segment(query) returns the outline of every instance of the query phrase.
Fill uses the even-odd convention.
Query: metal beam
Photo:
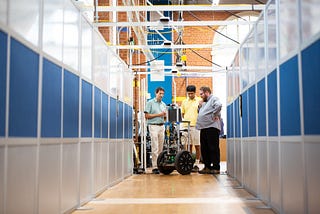
[[[113,11],[119,12],[140,11],[138,12],[147,11],[260,11],[264,9],[266,5],[260,4],[245,4],[229,5],[231,4],[225,5],[213,5],[209,4],[211,5],[164,5],[144,6],[140,6],[142,5],[131,7],[133,6],[99,6],[95,8],[99,12],[115,12]],[[86,6],[82,8],[82,11],[94,11],[94,7],[92,6]]]
[[[236,48],[234,47],[238,48],[241,46],[238,44],[187,44],[183,45],[173,45],[169,46],[161,45],[120,45],[116,46],[116,49],[131,49],[135,50],[140,49],[188,49],[192,48],[191,49],[214,48]]]
[[[140,26],[159,27],[163,28],[163,27],[182,26],[216,26],[237,25],[251,25],[255,23],[256,22],[250,21],[246,21],[238,20],[240,21],[232,20],[224,20],[222,21],[171,21],[167,23],[169,24],[162,24],[162,23],[158,21],[159,22],[99,22],[93,23],[94,26],[99,27],[110,27],[115,26],[119,27],[132,26],[132,27],[136,26]]]
[[[205,71],[216,72],[220,72],[225,71],[225,68],[223,68],[216,66],[212,65],[214,66],[185,66],[180,69],[176,69],[178,68],[175,66],[164,66],[165,71],[166,70],[180,70],[180,73],[193,73],[187,71]],[[151,67],[147,65],[133,65],[129,67],[132,69],[150,69]],[[143,73],[146,74],[146,72]],[[169,72],[164,72],[167,73]]]

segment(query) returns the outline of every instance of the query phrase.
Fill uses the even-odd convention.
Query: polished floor
[[[213,214],[268,214],[274,213],[272,210],[259,200],[238,185],[240,184],[223,172],[218,175],[203,175],[196,173],[192,173],[189,175],[181,175],[175,171],[169,175],[157,175],[150,173],[149,168],[146,173],[133,175],[105,191],[95,199],[89,202],[72,213],[77,214],[145,214],[143,213],[156,214]]]

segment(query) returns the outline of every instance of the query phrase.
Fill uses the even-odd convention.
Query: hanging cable
[[[158,59],[168,52],[170,49],[167,49],[167,50],[158,56],[151,60],[147,61],[137,64],[132,64],[132,66],[144,65],[145,64],[149,63]]]
[[[220,32],[216,30],[210,26],[206,26],[215,32],[232,41],[238,44],[241,44],[239,42],[231,38]],[[186,11],[196,19],[199,21],[203,21],[195,15],[190,11]]]
[[[218,64],[213,62],[210,60],[209,60],[206,58],[202,56],[198,53],[195,51],[191,49],[190,50],[201,58],[211,63],[212,64],[217,66],[223,68],[222,66]]]

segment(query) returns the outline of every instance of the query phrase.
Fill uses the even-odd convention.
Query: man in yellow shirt
[[[187,98],[182,102],[181,106],[181,110],[182,116],[184,121],[190,121],[190,127],[189,131],[191,150],[190,150],[192,153],[192,148],[194,147],[196,151],[196,163],[199,163],[200,155],[200,131],[195,128],[198,114],[198,107],[199,103],[201,100],[201,98],[196,96],[196,87],[193,85],[188,85],[186,89],[187,94]],[[199,170],[198,166],[195,166],[193,170],[193,171],[197,171]],[[182,123],[183,128],[187,128],[187,124],[186,123]]]

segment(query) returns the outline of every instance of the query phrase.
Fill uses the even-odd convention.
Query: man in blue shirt
[[[202,102],[199,103],[199,111],[196,126],[196,128],[200,130],[200,146],[201,150],[202,160],[205,166],[202,170],[199,171],[200,174],[220,174],[220,158],[219,137],[221,126],[220,117],[221,119],[221,111],[222,105],[219,99],[211,94],[211,90],[208,86],[204,86],[200,88],[200,97],[202,98]]]
[[[155,174],[159,174],[160,173],[157,167],[157,161],[158,155],[162,152],[164,139],[164,133],[165,129],[164,125],[166,114],[166,105],[162,100],[165,91],[162,87],[158,87],[155,92],[156,96],[156,97],[148,101],[147,103],[144,111],[148,126],[151,139],[152,162],[152,166],[153,168],[152,172]]]

